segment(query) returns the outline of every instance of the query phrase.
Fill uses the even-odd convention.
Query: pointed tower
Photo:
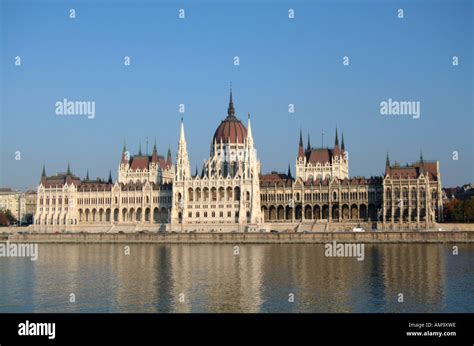
[[[389,153],[387,152],[386,159],[385,172],[386,176],[388,174],[390,174],[390,164]]]
[[[43,164],[42,172],[40,181],[42,181],[40,182],[44,185],[46,181],[47,176],[46,175],[45,164]]]
[[[171,150],[169,146],[167,153],[167,158],[166,165],[169,167],[171,167],[173,163],[172,160]]]
[[[124,139],[123,149],[122,150],[122,154],[121,163],[123,164],[127,164],[128,162],[128,156],[127,154],[126,143]]]
[[[334,149],[334,156],[339,156],[340,154],[339,148],[338,131],[336,126],[335,142]]]
[[[68,162],[67,171],[66,175],[67,173],[67,175],[71,175],[71,172],[70,165]]]
[[[140,140],[139,147],[138,156],[142,156],[141,142]]]
[[[288,170],[287,175],[289,179],[292,179],[291,168],[290,169],[290,164],[288,164]]]
[[[111,172],[111,170],[109,170],[109,174],[108,183],[111,184],[113,183]]]
[[[155,138],[152,154],[152,160],[150,160],[154,163],[158,163],[158,155],[156,143],[156,138]]]
[[[302,130],[300,127],[299,147],[298,148],[298,158],[303,158],[304,156],[304,151],[302,135]]]
[[[177,156],[176,163],[176,181],[183,181],[191,177],[189,160],[187,150],[187,146],[185,136],[183,117],[181,120],[180,137],[179,139]],[[168,159],[170,156],[170,149],[168,153]]]
[[[344,137],[342,132],[341,147],[341,148],[344,153],[345,150]]]
[[[86,176],[86,180],[89,181],[90,180],[89,177],[89,171],[87,170]]]
[[[252,131],[251,126],[250,113],[248,113],[248,117],[247,132],[247,144],[249,148],[253,148],[254,147],[254,143]]]
[[[308,136],[307,147],[306,151],[309,152],[311,151],[310,136],[308,132]]]
[[[234,117],[235,119],[235,111],[233,102],[232,91],[232,86],[230,89],[230,96],[228,110],[228,117]]]
[[[254,175],[258,176],[259,172],[259,165],[257,161],[257,157],[256,150],[254,146],[254,141],[253,137],[251,124],[250,113],[248,113],[247,133],[246,144],[246,157],[248,164],[249,169],[245,169],[245,175],[248,176]]]

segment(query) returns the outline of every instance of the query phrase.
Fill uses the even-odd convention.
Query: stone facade
[[[222,122],[217,129],[211,144],[210,156],[204,163],[201,174],[191,175],[183,122],[181,124],[180,136],[176,166],[176,173],[173,185],[174,201],[172,210],[171,229],[192,230],[210,230],[221,231],[257,229],[263,222],[260,205],[260,186],[259,182],[260,164],[254,144],[249,114],[247,129],[236,117],[231,93],[227,117]]]
[[[10,210],[11,214],[16,218],[14,219],[20,220],[22,212],[25,206],[24,199],[21,198],[22,193],[18,191],[13,190],[9,188],[0,188],[0,210]]]
[[[442,221],[442,199],[441,178],[438,161],[430,162],[424,161],[422,156],[418,162],[402,167],[396,162],[392,167],[387,156],[386,171],[384,177],[372,177],[368,179],[361,177],[338,179],[337,177],[304,181],[301,177],[293,179],[290,172],[286,174],[273,173],[261,176],[261,195],[262,209],[266,223],[303,223],[360,224],[379,229],[422,229],[433,227],[434,223]]]
[[[93,225],[114,227],[118,225],[130,226],[141,225],[154,225],[162,227],[170,221],[172,193],[172,184],[166,180],[167,171],[175,171],[170,161],[157,169],[154,162],[155,148],[152,157],[144,156],[140,153],[125,162],[124,158],[126,151],[125,146],[119,168],[119,180],[113,183],[111,173],[108,180],[95,179],[91,180],[87,174],[86,179],[82,180],[72,174],[69,168],[67,172],[47,177],[44,167],[40,184],[37,190],[37,206],[34,221],[35,226],[39,230],[65,229],[69,226],[84,226]]]
[[[342,134],[340,147],[337,129],[333,148],[314,148],[309,143],[304,149],[301,131],[295,165],[295,178],[292,177],[290,167],[287,174],[274,173],[261,175],[249,114],[246,128],[236,116],[231,91],[227,115],[216,130],[210,146],[210,153],[200,172],[191,173],[184,124],[182,118],[176,160],[173,165],[170,149],[166,157],[159,155],[155,144],[151,155],[142,153],[141,146],[137,154],[131,157],[124,144],[118,170],[117,181],[113,182],[110,172],[108,180],[86,178],[82,180],[71,173],[69,166],[67,172],[47,177],[44,167],[36,198],[35,227],[41,231],[70,229],[77,230],[82,226],[101,227],[107,231],[150,229],[183,232],[217,232],[270,230],[277,225],[288,225],[288,229],[297,230],[300,225],[311,225],[310,230],[329,230],[317,225],[334,225],[333,230],[347,225],[381,229],[419,229],[432,227],[436,221],[442,221],[442,201],[441,178],[438,162],[419,161],[407,166],[391,165],[387,155],[385,174],[379,177],[350,177],[348,157]]]
[[[333,148],[313,148],[310,143],[310,139],[308,134],[308,141],[306,150],[303,146],[302,132],[300,130],[300,137],[298,151],[298,155],[296,159],[296,179],[301,179],[304,181],[320,180],[336,178],[341,180],[349,178],[348,154],[345,149],[344,138],[342,134],[342,140],[341,147],[339,147],[339,143],[337,130],[336,128],[335,143]]]

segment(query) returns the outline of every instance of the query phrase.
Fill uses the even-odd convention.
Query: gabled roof
[[[273,186],[291,186],[293,179],[286,174],[274,172],[270,172],[272,173],[260,175],[260,186],[264,187]]]
[[[435,181],[438,180],[437,171],[437,162],[432,162],[421,161],[410,164],[412,165],[400,166],[397,162],[392,166],[386,166],[386,173],[393,179],[415,179],[419,178],[422,174],[430,179]]]

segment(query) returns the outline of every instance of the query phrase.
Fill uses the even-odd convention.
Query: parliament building
[[[166,157],[158,153],[156,142],[151,155],[142,153],[141,147],[136,155],[130,155],[124,143],[118,169],[117,181],[113,181],[110,171],[108,179],[81,179],[72,173],[69,164],[66,172],[47,177],[44,165],[37,193],[37,204],[34,220],[35,229],[41,232],[70,231],[130,232],[135,231],[202,232],[318,231],[334,231],[362,227],[367,230],[411,230],[432,228],[436,222],[442,221],[442,188],[438,161],[425,161],[421,154],[418,162],[403,166],[396,162],[392,164],[387,154],[384,176],[375,177],[349,177],[349,162],[343,135],[340,143],[337,128],[332,148],[316,148],[311,146],[309,136],[306,148],[300,131],[293,177],[290,166],[286,174],[274,172],[262,174],[252,131],[249,113],[246,128],[236,114],[231,89],[227,115],[216,129],[210,144],[210,153],[200,172],[191,173],[184,123],[181,119],[178,147],[175,164],[169,148]]]

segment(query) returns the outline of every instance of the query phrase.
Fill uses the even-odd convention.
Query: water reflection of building
[[[241,255],[234,255],[234,245],[177,245],[172,247],[170,255],[170,261],[173,274],[173,295],[174,305],[177,312],[199,311],[222,312],[257,312],[262,302],[261,289],[263,276],[262,271],[264,253],[257,248],[250,246],[240,246]],[[179,302],[180,293],[185,295],[185,303]]]
[[[446,249],[443,245],[435,244],[426,245],[426,244],[388,244],[384,245],[378,245],[376,250],[380,253],[381,257],[386,301],[388,310],[393,311],[409,311],[413,312],[424,311],[440,311],[442,302],[445,285],[445,253]],[[404,304],[398,304],[398,293],[402,293],[404,297]]]
[[[430,244],[409,245],[391,244],[366,245],[364,261],[354,258],[325,257],[323,244],[246,244],[239,247],[240,254],[234,255],[234,245],[176,244],[172,245],[132,244],[128,256],[124,246],[115,244],[70,244],[66,245],[40,244],[39,262],[33,263],[27,259],[17,259],[14,267],[6,266],[0,270],[8,282],[3,286],[8,306],[21,307],[22,311],[47,312],[431,312],[446,311],[446,296],[452,293],[445,278],[447,274],[446,261],[451,254],[444,245]],[[10,282],[21,282],[22,292],[29,297],[26,302],[18,301],[13,289],[8,289]],[[404,294],[404,303],[397,302],[399,292]],[[69,303],[71,293],[75,294],[76,303]],[[290,292],[294,294],[294,302],[288,302]]]
[[[274,312],[288,311],[301,312],[350,312],[355,298],[354,288],[362,285],[368,276],[368,268],[354,258],[347,258],[325,257],[323,244],[295,244],[290,246],[267,246],[263,271],[265,273],[264,292],[263,296],[268,303],[263,306],[263,311]],[[296,295],[294,303],[288,304],[289,293]]]

